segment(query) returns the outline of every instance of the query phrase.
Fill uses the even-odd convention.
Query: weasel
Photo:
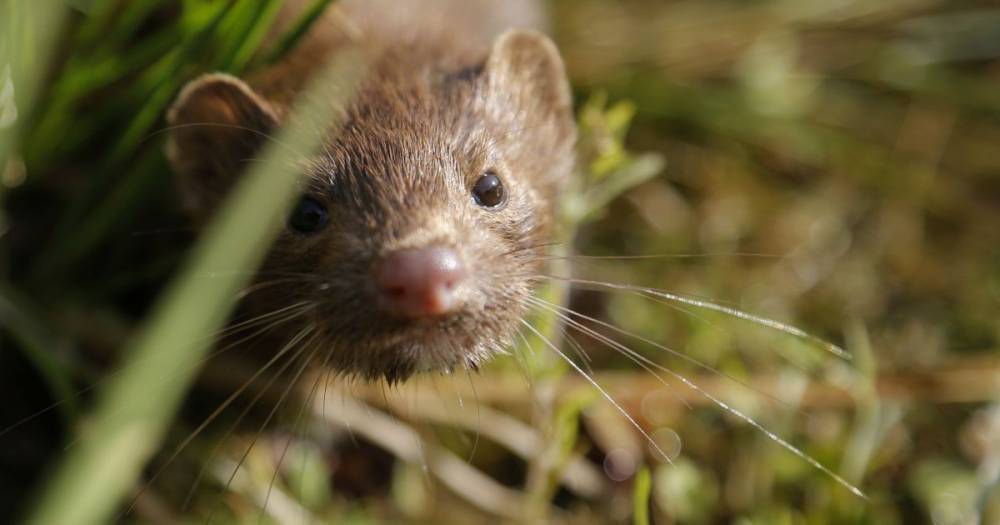
[[[337,132],[326,138],[320,155],[303,160],[301,197],[256,278],[258,286],[242,306],[255,316],[290,308],[299,314],[279,328],[286,340],[308,328],[319,351],[312,357],[346,374],[398,382],[417,372],[475,368],[508,346],[526,310],[543,250],[550,241],[558,197],[573,170],[575,133],[571,95],[562,60],[554,44],[539,30],[545,23],[539,7],[529,0],[342,0],[328,10],[299,46],[280,62],[244,80],[224,74],[206,74],[187,85],[167,114],[171,130],[168,152],[186,208],[197,224],[209,218],[250,160],[282,124],[293,101],[321,65],[336,53],[350,49],[363,55],[368,66]],[[301,2],[289,2],[283,19],[290,20]]]

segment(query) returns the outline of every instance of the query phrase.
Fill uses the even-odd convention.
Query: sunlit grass
[[[697,359],[725,377],[636,342],[640,355],[685,374],[861,487],[872,501],[862,500],[687,388],[668,388],[619,354],[580,336],[596,381],[654,437],[675,439],[680,456],[667,463],[601,395],[543,343],[542,335],[576,358],[555,317],[540,308],[521,348],[471,377],[423,378],[387,391],[379,385],[340,385],[361,413],[385,415],[392,433],[338,424],[336,395],[316,415],[315,443],[294,446],[282,476],[275,447],[257,446],[243,475],[221,496],[223,480],[208,481],[195,499],[231,505],[235,521],[269,519],[255,504],[270,484],[297,512],[340,523],[464,523],[504,516],[579,523],[644,522],[641,507],[651,523],[898,523],[995,519],[997,506],[996,387],[1000,282],[996,148],[1000,140],[995,9],[982,5],[824,3],[631,2],[556,1],[555,31],[578,93],[581,157],[578,176],[564,197],[556,255],[669,255],[659,259],[553,260],[551,273],[667,289],[791,322],[844,346],[855,358],[847,365],[800,341],[704,312],[685,313],[628,293],[595,293],[557,282],[538,291],[540,299],[580,310]],[[253,72],[290,50],[330,0],[318,0],[269,48],[259,49],[280,1],[0,1],[0,91],[9,62],[18,119],[0,132],[0,194],[4,201],[0,313],[4,348],[32,363],[73,434],[81,436],[35,506],[34,523],[104,523],[145,482],[138,470],[155,454],[212,331],[224,322],[234,294],[259,257],[294,186],[280,176],[290,160],[277,148],[190,252],[192,234],[178,217],[162,149],[164,110],[184,83],[203,71]],[[355,500],[330,492],[333,437],[350,431],[379,438],[394,457],[390,489]],[[637,476],[612,484],[598,458],[613,449],[628,450]],[[417,453],[421,446],[467,461],[459,475]],[[232,457],[191,454],[213,468],[232,470]],[[172,506],[177,518],[202,520],[204,508]],[[523,508],[499,508],[497,495],[513,495]],[[98,399],[72,392],[97,384]],[[102,375],[108,361],[121,363],[120,373]],[[280,139],[303,149],[300,136]],[[237,436],[225,451],[245,445]]]

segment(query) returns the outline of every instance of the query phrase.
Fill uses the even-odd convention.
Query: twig
[[[875,378],[875,390],[880,400],[904,403],[933,403],[937,404],[986,402],[1000,398],[1000,360],[993,357],[981,357],[964,359],[932,368],[880,373]],[[476,395],[481,403],[509,406],[527,406],[532,402],[531,393],[525,386],[523,378],[512,374],[484,374],[476,378],[475,393],[470,387],[455,383],[456,394],[464,397]],[[637,406],[649,393],[664,389],[662,383],[647,371],[595,373],[595,379],[625,405]],[[857,405],[850,385],[839,385],[817,380],[808,384],[801,401],[802,408],[829,408],[852,409]],[[398,395],[403,398],[439,395],[427,378],[413,380],[398,387]],[[689,376],[692,381],[712,393],[724,393],[736,387],[730,380],[707,374]],[[579,378],[568,375],[559,382],[555,396],[562,398],[581,389],[591,388],[590,384]],[[779,380],[778,375],[759,375],[745,380],[748,385],[763,393],[773,392]],[[664,396],[665,402],[681,403],[685,402],[693,406],[707,405],[706,399],[694,393],[678,389],[669,396]],[[361,398],[377,404],[381,394],[379,388],[360,385],[354,393]]]
[[[335,390],[331,390],[326,396],[326,405],[320,395],[313,403],[314,415],[324,421],[345,428],[368,439],[406,462],[426,466],[427,470],[457,495],[489,513],[509,519],[517,519],[525,502],[524,497],[518,492],[503,486],[470,465],[466,461],[439,447],[435,447],[423,441],[415,430],[399,420]],[[327,407],[336,407],[336,410],[326,410]]]

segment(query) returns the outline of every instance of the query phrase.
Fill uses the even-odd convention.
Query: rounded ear
[[[170,136],[167,155],[178,176],[178,187],[187,210],[197,219],[203,219],[211,214],[239,176],[245,164],[257,154],[263,144],[277,127],[279,120],[274,108],[243,81],[228,74],[208,74],[195,79],[186,85],[167,114]]]
[[[493,96],[507,101],[526,113],[540,114],[560,118],[572,118],[572,97],[563,62],[557,49],[550,39],[543,34],[528,30],[509,30],[497,38],[493,45],[485,66]]]
[[[494,117],[513,129],[523,130],[520,134],[523,143],[530,144],[528,153],[535,159],[545,159],[551,164],[539,174],[543,188],[548,193],[559,192],[572,172],[573,153],[576,137],[571,91],[563,62],[554,43],[542,33],[526,30],[509,30],[496,39],[484,66],[484,73],[488,87],[487,104]]]

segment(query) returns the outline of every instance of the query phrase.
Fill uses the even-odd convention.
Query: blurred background
[[[551,2],[554,36],[564,56],[578,102],[581,131],[580,195],[597,188],[594,209],[567,222],[573,253],[592,257],[567,260],[576,278],[664,289],[786,322],[844,347],[854,358],[841,360],[810,341],[689,304],[669,304],[601,286],[575,286],[567,300],[589,325],[704,390],[702,394],[668,372],[645,369],[606,345],[568,329],[563,348],[618,406],[542,344],[516,349],[479,373],[426,377],[395,387],[332,380],[323,387],[323,407],[257,434],[207,432],[170,462],[165,451],[143,472],[125,522],[309,523],[501,523],[1000,524],[1000,55],[1000,10],[993,1],[861,0],[734,1],[558,0]],[[78,3],[45,34],[22,34],[7,26],[0,52],[24,43],[54,50],[51,63],[0,62],[0,127],[18,141],[0,141],[2,195],[0,306],[0,522],[12,520],[86,417],[93,392],[178,270],[196,237],[178,209],[163,151],[164,110],[184,82],[207,70],[252,71],[268,62],[259,50],[277,2],[151,1]],[[13,81],[23,71],[34,71],[33,106],[16,108]],[[164,451],[188,437],[200,422],[181,418],[170,427]],[[782,447],[768,432],[781,437],[835,474],[828,473]],[[11,14],[28,3],[6,0],[0,8]],[[600,322],[646,339],[629,338]]]

